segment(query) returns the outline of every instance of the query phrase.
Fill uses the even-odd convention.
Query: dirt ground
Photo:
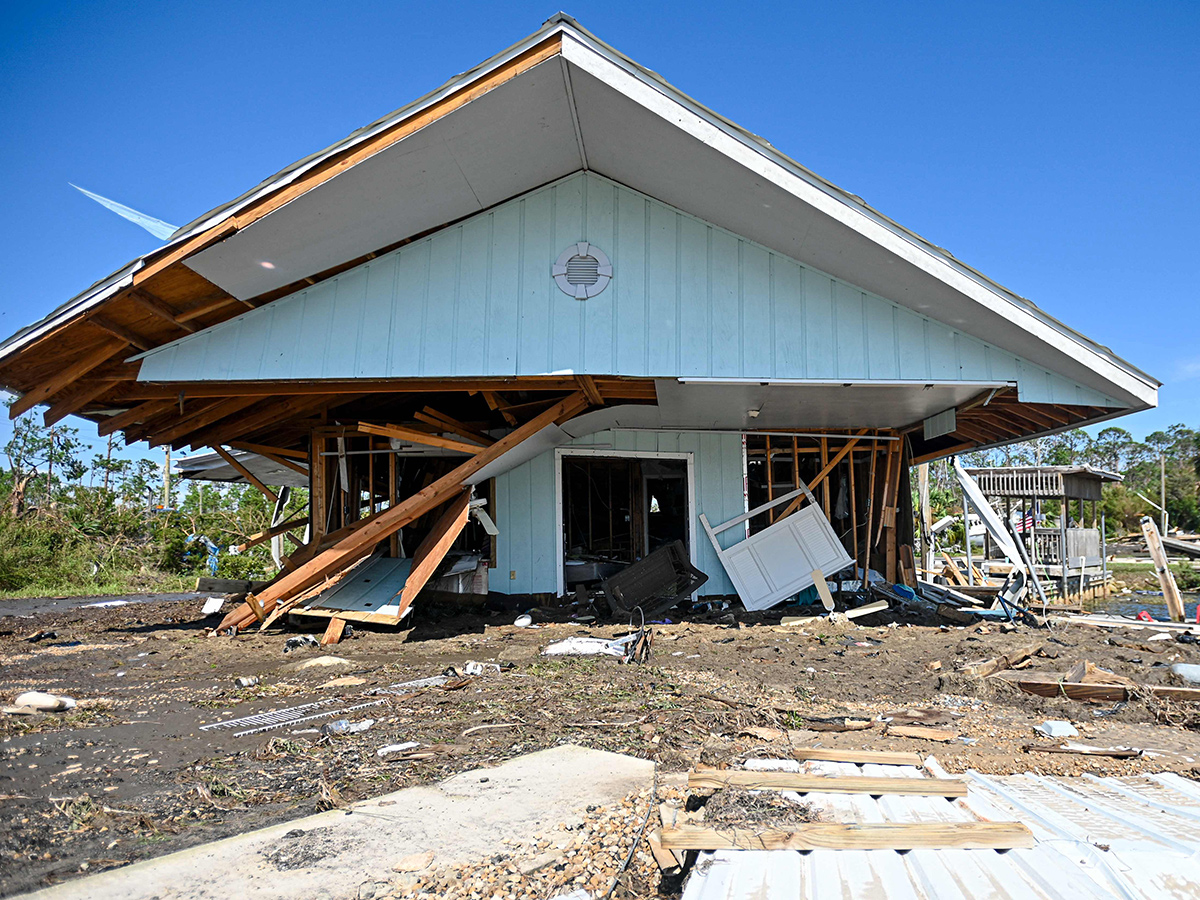
[[[786,756],[795,745],[913,751],[935,755],[949,771],[1125,774],[1169,770],[1200,778],[1200,708],[1139,699],[1119,707],[1028,695],[1000,681],[967,677],[960,667],[1038,641],[1045,654],[1033,657],[1028,673],[1060,674],[1082,659],[1147,684],[1171,684],[1170,662],[1200,663],[1200,646],[1171,641],[1146,642],[1146,632],[1108,631],[1079,625],[1002,633],[999,627],[941,625],[932,612],[902,616],[888,612],[838,626],[825,621],[799,628],[778,625],[782,614],[710,613],[655,626],[652,660],[643,665],[622,665],[611,657],[547,658],[540,652],[550,641],[574,635],[616,636],[626,627],[547,621],[566,614],[534,610],[535,629],[514,627],[515,611],[463,612],[420,605],[411,631],[359,630],[334,648],[283,651],[296,629],[211,638],[198,601],[176,600],[5,615],[0,620],[0,695],[7,704],[21,691],[37,689],[74,696],[79,707],[66,713],[0,717],[0,897],[179,849],[567,742],[656,759],[662,774],[758,756]],[[326,737],[315,731],[336,715],[236,738],[232,730],[199,730],[206,723],[323,701],[319,713],[383,699],[344,718],[376,721],[363,733]],[[1032,727],[1047,719],[1070,720],[1088,745],[1139,747],[1151,752],[1131,760],[1024,752],[1025,744],[1047,742]],[[947,743],[889,736],[882,720],[860,731],[824,731],[826,719],[871,719],[905,708],[934,710],[924,718],[960,737]],[[449,686],[370,695],[370,690],[463,668],[471,660],[505,667]],[[293,672],[294,663],[334,655],[345,662]],[[385,745],[414,741],[417,750],[380,757]],[[259,676],[259,684],[239,689],[239,676]]]

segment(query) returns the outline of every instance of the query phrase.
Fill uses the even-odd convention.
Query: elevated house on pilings
[[[242,476],[237,450],[302,467],[312,489],[308,542],[292,553],[281,576],[225,624],[241,627],[285,611],[393,623],[430,578],[477,557],[493,593],[560,594],[678,539],[708,579],[700,592],[768,603],[794,586],[774,568],[795,555],[804,528],[833,523],[825,556],[876,568],[895,581],[910,577],[909,464],[1098,422],[1156,405],[1157,381],[663,81],[560,14],[535,33],[442,87],[281,172],[179,230],[164,246],[122,268],[0,345],[0,382],[20,395],[14,413],[47,404],[47,422],[78,414],[133,442],[219,450]],[[383,599],[363,587],[365,565],[396,591]]]

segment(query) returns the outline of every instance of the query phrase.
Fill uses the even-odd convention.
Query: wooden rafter
[[[397,616],[402,617],[416,596],[428,581],[467,523],[469,511],[470,491],[464,489],[457,498],[453,500],[415,552],[410,571],[400,596]]]
[[[87,319],[90,323],[104,331],[109,335],[114,336],[128,343],[142,351],[150,350],[154,344],[150,339],[107,317],[98,313],[94,313]]]
[[[119,354],[129,351],[129,346],[125,341],[105,343],[89,352],[61,370],[53,377],[27,392],[10,407],[10,418],[14,419],[31,409],[37,404],[47,402],[61,391]]]
[[[273,503],[278,503],[278,494],[265,484],[244,465],[231,454],[221,446],[217,445],[212,448],[225,462],[239,473]]]
[[[194,333],[199,329],[195,326],[187,323],[180,318],[180,311],[143,288],[132,288],[125,295],[128,299],[154,315],[189,333]]]
[[[276,402],[272,401],[250,409],[230,420],[220,422],[200,432],[183,436],[179,442],[181,446],[185,443],[193,447],[207,446],[217,443],[226,444],[231,440],[254,437],[256,433],[285,420],[290,420],[319,408],[332,407],[357,400],[359,395],[338,395],[340,396],[295,397]]]
[[[242,397],[216,401],[187,416],[173,421],[171,425],[161,430],[157,430],[148,436],[152,447],[170,443],[186,435],[241,412],[259,401],[258,397]]]
[[[113,388],[112,382],[97,381],[85,384],[68,396],[57,401],[47,409],[43,416],[44,426],[49,427],[65,417],[80,410],[85,406]]]
[[[406,427],[389,424],[378,424],[363,422],[358,422],[355,429],[361,433],[392,438],[472,454],[479,452],[485,448],[479,445],[452,439]]]
[[[471,441],[487,446],[495,442],[494,438],[428,406],[414,414],[414,418],[427,424],[433,425]]]
[[[307,462],[309,454],[303,450],[288,449],[255,443],[243,442],[228,442],[228,446],[264,455],[299,460]]]
[[[116,432],[136,423],[145,422],[162,412],[176,407],[176,401],[172,399],[160,399],[147,401],[108,418],[101,422],[98,427],[98,435],[103,436]]]
[[[595,406],[602,406],[604,401],[593,377],[589,375],[579,375],[576,379],[580,388],[588,399],[591,404]]]

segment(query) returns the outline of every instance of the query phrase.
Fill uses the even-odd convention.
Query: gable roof
[[[954,327],[967,330],[1136,409],[1155,405],[1158,381],[872,208],[858,197],[822,179],[766,142],[688,97],[560,13],[528,37],[423,97],[267,179],[229,204],[214,209],[180,229],[165,246],[129,264],[0,345],[0,367],[46,335],[118,298],[156,274],[184,265],[248,307],[345,262],[468,216],[581,168],[594,171]]]

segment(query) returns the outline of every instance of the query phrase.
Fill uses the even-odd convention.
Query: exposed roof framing
[[[411,390],[479,390],[499,414],[530,404],[498,401],[494,393],[509,390],[583,390],[593,405],[610,397],[653,400],[653,384],[632,382],[615,386],[552,376],[513,389],[502,384],[379,383],[147,385],[131,383],[137,368],[125,358],[211,326],[478,211],[458,208],[377,249],[359,248],[293,280],[250,295],[224,289],[195,269],[217,276],[224,250],[280,221],[296,201],[320,196],[342,174],[367,171],[393,146],[480,107],[475,101],[508,102],[519,79],[526,89],[549,70],[566,101],[571,138],[571,167],[608,171],[609,177],[680,207],[718,205],[691,211],[767,244],[755,227],[772,229],[792,255],[832,256],[784,215],[810,216],[857,253],[868,247],[877,270],[887,270],[901,302],[955,297],[1001,342],[1030,344],[1075,376],[1099,380],[1133,409],[1153,405],[1158,382],[866,204],[862,199],[823,180],[761,139],[699,104],[586,31],[569,17],[558,13],[537,32],[429,94],[272,176],[235,200],[209,212],[177,231],[166,245],[134,261],[0,345],[0,383],[24,394],[13,413],[50,402],[49,421],[75,412],[94,417],[124,409],[101,427],[166,443],[252,436],[293,415],[320,413],[355,396]],[[1012,407],[997,397],[997,411],[962,415],[960,436],[991,443],[1086,421],[1074,407]],[[669,133],[705,176],[691,181],[662,163],[631,165],[646,155],[601,139],[602,114],[630,120],[631,136],[652,140]],[[722,199],[696,195],[696,184],[722,184],[721,171],[736,177],[755,212],[721,210]],[[201,396],[218,400],[200,408],[183,402]],[[1113,410],[1088,410],[1093,420],[1119,414]],[[756,191],[782,201],[777,204],[760,203]],[[653,183],[634,184],[642,169]],[[270,398],[238,405],[231,398]],[[862,265],[863,278],[871,278],[871,265]],[[908,281],[893,278],[902,269]]]

